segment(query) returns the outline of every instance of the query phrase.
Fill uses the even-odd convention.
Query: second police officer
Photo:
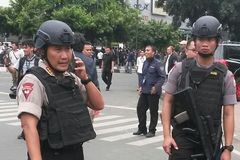
[[[199,156],[198,159],[204,160],[208,159],[204,151],[203,141],[201,140],[199,135],[194,133],[200,133],[196,124],[192,123],[196,117],[191,120],[187,120],[180,123],[174,123],[177,119],[175,112],[176,110],[180,110],[184,111],[184,105],[179,108],[173,106],[174,102],[174,93],[190,86],[193,90],[196,106],[201,117],[206,120],[209,125],[212,124],[213,128],[208,128],[213,131],[211,139],[215,139],[215,153],[220,152],[220,144],[216,142],[221,140],[221,115],[223,114],[224,147],[221,155],[221,160],[230,160],[231,156],[234,129],[234,106],[237,102],[235,93],[236,93],[234,77],[232,73],[222,64],[215,62],[213,56],[220,40],[221,32],[221,25],[215,17],[211,16],[202,16],[194,24],[192,30],[192,34],[195,44],[195,48],[197,52],[196,58],[192,60],[186,60],[177,64],[172,70],[169,75],[168,80],[164,87],[165,93],[162,112],[162,117],[164,136],[163,149],[168,154],[170,160],[190,160],[194,156]],[[173,129],[171,134],[171,132],[171,123],[172,121]],[[218,154],[210,155],[212,158]],[[208,131],[206,130],[202,130],[203,133]],[[202,152],[205,156],[200,156]],[[219,139],[216,137],[220,134]]]
[[[39,65],[39,67],[34,67],[29,70],[20,83],[18,89],[18,101],[19,105],[18,116],[21,121],[21,125],[24,131],[29,160],[84,160],[82,144],[87,141],[96,137],[87,107],[96,110],[102,110],[104,105],[103,99],[99,91],[89,78],[86,72],[84,64],[81,60],[76,60],[75,73],[68,72],[69,64],[72,58],[73,33],[71,29],[66,23],[55,20],[50,20],[43,23],[38,30],[36,34],[35,43],[36,48],[41,49],[43,61]]]

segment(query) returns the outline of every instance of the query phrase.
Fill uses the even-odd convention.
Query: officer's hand
[[[174,147],[177,151],[178,149],[178,147],[175,141],[172,137],[167,137],[169,138],[164,138],[163,145],[162,145],[165,152],[169,155],[171,155],[171,148]]]
[[[87,76],[86,69],[84,63],[80,58],[76,58],[75,61],[76,59],[76,64],[75,73],[80,79],[84,80],[88,79],[88,74]]]
[[[138,94],[141,95],[142,91],[142,87],[139,87]]]
[[[231,160],[231,152],[226,149],[222,152],[220,160]]]
[[[151,89],[151,94],[156,94],[157,92],[156,87],[154,85]]]

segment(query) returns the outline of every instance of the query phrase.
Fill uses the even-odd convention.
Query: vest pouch
[[[57,112],[55,110],[55,113],[48,117],[48,123],[47,121],[48,129],[48,142],[51,148],[56,149],[64,148],[63,147],[64,145],[62,139],[62,135],[61,131],[60,124],[59,120],[57,116]]]
[[[93,128],[89,113],[87,107],[81,106],[76,106],[79,107],[74,109],[68,106],[65,106],[70,109],[66,110],[62,110],[59,108],[57,108],[57,112],[58,120],[60,124],[61,133],[62,139],[64,146],[73,145],[73,144],[82,143],[96,137],[96,135]]]

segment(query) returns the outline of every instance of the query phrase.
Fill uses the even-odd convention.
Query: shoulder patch
[[[27,82],[29,83],[25,83],[21,86],[23,86],[22,91],[26,99],[28,99],[28,98],[31,93],[33,89],[33,85],[35,84],[31,83]]]

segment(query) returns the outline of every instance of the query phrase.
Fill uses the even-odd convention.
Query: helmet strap
[[[213,57],[214,53],[207,54],[199,52],[198,51],[199,56],[205,59],[207,59],[211,57]]]

